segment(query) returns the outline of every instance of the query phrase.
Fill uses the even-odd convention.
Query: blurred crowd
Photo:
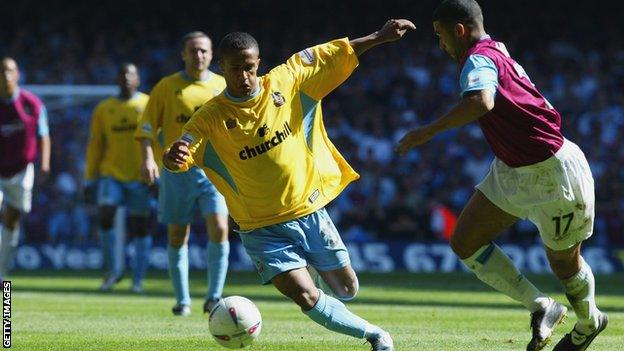
[[[344,238],[351,241],[390,240],[428,241],[445,240],[474,187],[486,174],[493,156],[476,124],[450,131],[402,158],[393,153],[393,147],[409,128],[437,118],[458,100],[458,67],[438,49],[429,21],[435,1],[333,2],[299,4],[264,1],[210,2],[186,4],[155,1],[125,3],[111,1],[95,12],[87,2],[57,1],[57,6],[43,10],[32,0],[15,3],[14,15],[0,25],[0,53],[14,56],[20,64],[24,84],[114,84],[118,64],[130,60],[139,66],[142,79],[141,91],[148,92],[161,77],[181,69],[178,38],[190,30],[203,30],[213,37],[216,47],[221,36],[233,30],[249,31],[260,43],[263,73],[300,49],[341,36],[365,35],[381,26],[388,17],[408,17],[420,28],[401,43],[389,44],[365,54],[352,78],[324,100],[325,125],[335,145],[362,176],[328,207]],[[562,114],[564,135],[584,149],[596,181],[597,212],[593,244],[623,246],[624,207],[624,150],[618,143],[624,139],[624,48],[619,37],[622,25],[608,14],[622,13],[619,2],[607,2],[600,7],[559,1],[540,2],[534,0],[521,2],[503,1],[483,1],[486,29],[495,40],[503,41],[540,90]],[[83,166],[89,119],[94,102],[49,110],[53,147],[52,175],[47,179],[39,178],[32,213],[27,219],[28,240],[80,243],[94,241],[93,209],[81,204]],[[522,220],[502,236],[504,240],[523,243],[539,242],[535,226]],[[211,68],[218,72],[218,52]]]

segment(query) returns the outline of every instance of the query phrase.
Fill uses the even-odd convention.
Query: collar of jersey
[[[20,88],[18,87],[12,96],[7,99],[2,99],[4,103],[9,104],[11,104],[16,101],[20,93]]]
[[[207,81],[211,78],[212,72],[208,70],[207,73],[208,73],[205,79],[195,79],[191,77],[187,74],[185,70],[181,70],[180,73],[181,77],[186,80],[191,82],[195,82],[199,81],[203,82]]]
[[[227,99],[235,103],[242,103],[247,102],[259,96],[262,90],[262,86],[261,81],[258,81],[258,85],[256,90],[249,96],[245,97],[240,97],[240,98],[232,96],[227,90],[227,89],[228,88],[224,89],[224,94]]]
[[[130,98],[126,99],[121,96],[120,93],[118,96],[117,94],[117,99],[121,101],[129,101],[134,99],[138,97],[139,96],[139,92],[137,91],[135,91]]]

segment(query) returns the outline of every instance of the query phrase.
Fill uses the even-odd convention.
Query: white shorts
[[[536,225],[544,244],[551,249],[558,251],[568,249],[590,237],[593,231],[595,199],[594,190],[594,183],[590,168],[585,156],[578,146],[569,140],[564,140],[564,143],[555,155],[544,161],[524,167],[511,168],[495,157],[487,177],[475,187],[498,207],[516,217],[528,219]]]
[[[24,213],[30,212],[32,204],[32,192],[34,181],[34,167],[32,163],[29,163],[25,169],[9,178],[0,177],[0,206],[4,200],[5,202],[12,207]]]

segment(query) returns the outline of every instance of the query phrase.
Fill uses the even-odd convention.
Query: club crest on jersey
[[[237,123],[235,119],[230,118],[225,121],[225,126],[226,124],[227,129],[234,129],[236,127]]]
[[[301,59],[304,64],[311,65],[315,60],[315,56],[314,52],[310,47],[299,52],[299,55]]]
[[[283,95],[279,92],[272,92],[271,95],[272,98],[275,106],[278,107],[279,107],[285,104],[286,101]]]
[[[267,125],[265,124],[259,128],[258,131],[258,136],[263,137],[269,133],[269,129]]]

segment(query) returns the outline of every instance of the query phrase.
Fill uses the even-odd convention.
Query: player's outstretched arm
[[[412,22],[406,19],[391,19],[386,22],[381,29],[367,36],[351,40],[350,44],[357,56],[359,56],[369,49],[383,43],[395,41],[403,37],[404,34],[409,30],[415,30],[416,28]]]
[[[470,123],[482,116],[494,108],[494,97],[491,91],[486,89],[467,93],[450,111],[440,118],[426,125],[415,128],[406,134],[400,141],[395,151],[402,155],[406,153],[411,149],[427,142],[440,132]]]

